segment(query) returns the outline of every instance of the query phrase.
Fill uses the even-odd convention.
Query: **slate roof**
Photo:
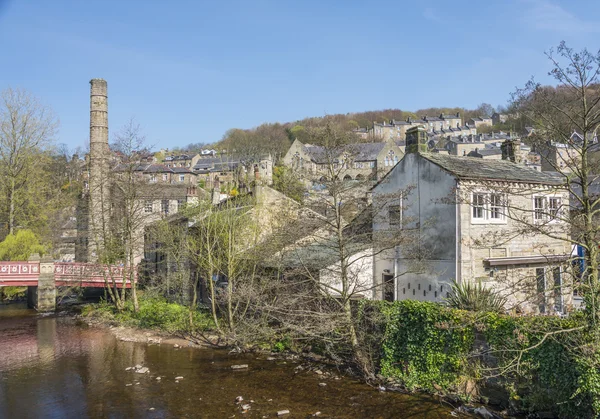
[[[425,115],[426,116],[422,117],[422,121],[428,121],[426,122],[435,121],[442,121],[442,119],[438,117],[433,117]]]
[[[442,114],[441,113],[440,118],[445,119],[460,119],[460,116],[455,114]]]
[[[175,173],[193,173],[192,171],[187,168],[183,167],[174,167],[170,170]]]
[[[156,173],[173,172],[173,170],[163,165],[158,165],[152,164],[142,170],[147,173]]]
[[[186,160],[190,160],[191,158],[190,156],[186,154],[181,154],[183,155],[173,155],[165,157],[165,161],[171,161]]]
[[[485,149],[480,149],[473,151],[472,151],[467,155],[470,156],[474,156],[476,157],[478,155],[482,156],[486,156],[501,155],[502,153],[501,149],[497,148],[483,148]]]
[[[320,146],[304,146],[304,152],[310,156],[312,161],[318,164],[327,163],[328,161],[328,157],[336,161],[345,153],[349,153],[355,161],[371,161],[376,160],[378,155],[385,146],[385,142],[377,142],[373,143],[362,143],[350,144],[344,147],[339,147],[339,149],[332,149],[328,150]]]
[[[422,153],[421,156],[461,179],[488,180],[523,182],[535,183],[553,185],[559,185],[565,182],[559,176],[553,175],[546,172],[541,172],[523,165],[517,164],[507,160],[488,160],[470,157],[459,157],[450,155]]]
[[[354,156],[354,161],[369,161],[376,160],[378,155],[384,147],[386,143],[380,142],[375,143],[364,143],[354,144],[350,146],[351,152]]]

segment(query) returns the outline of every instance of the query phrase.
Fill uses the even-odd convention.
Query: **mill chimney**
[[[88,240],[88,262],[97,261],[98,253],[104,248],[100,238],[104,236],[102,230],[108,224],[110,205],[110,199],[108,179],[109,162],[108,125],[107,82],[103,79],[91,79],[90,84],[90,142],[89,165],[90,174],[89,183]]]

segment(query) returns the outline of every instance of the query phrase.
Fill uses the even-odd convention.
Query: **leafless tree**
[[[23,194],[26,189],[27,184],[36,173],[37,156],[52,142],[59,123],[50,108],[42,104],[30,93],[24,90],[8,88],[0,94],[0,162],[1,172],[0,181],[5,197],[5,208],[2,215],[6,224],[6,233],[13,234],[26,208],[23,204]]]

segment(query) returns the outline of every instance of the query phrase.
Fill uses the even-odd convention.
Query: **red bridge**
[[[122,288],[124,284],[126,288],[131,288],[131,281],[127,272],[123,267],[117,266],[104,265],[84,263],[75,263],[53,262],[46,263],[37,261],[25,261],[23,262],[0,262],[0,287],[5,286],[38,286],[39,277],[41,273],[53,274],[54,278],[55,286],[105,287],[106,280],[112,288],[114,282],[117,287]],[[134,272],[134,281],[137,282],[137,276]],[[123,284],[124,275],[127,277]]]

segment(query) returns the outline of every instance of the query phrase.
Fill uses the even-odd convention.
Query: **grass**
[[[132,302],[128,301],[123,311],[117,311],[113,304],[103,301],[97,304],[89,305],[83,309],[82,315],[87,316],[92,316],[103,320],[114,321],[126,326],[150,329],[157,329],[171,333],[191,333],[209,330],[213,329],[213,323],[210,314],[204,310],[196,310],[192,312],[192,322],[190,325],[190,312],[188,307],[179,304],[167,302],[166,300],[158,298],[142,298],[139,299],[139,312],[134,311]]]

